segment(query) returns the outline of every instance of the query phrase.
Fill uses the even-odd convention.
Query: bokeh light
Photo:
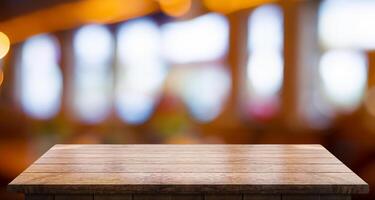
[[[159,0],[161,10],[168,15],[175,17],[181,16],[187,13],[190,9],[192,2],[192,0]]]
[[[184,63],[214,60],[225,55],[228,47],[228,43],[229,31],[227,19],[222,15],[210,13],[188,21],[168,23],[162,26],[163,46],[164,47],[163,51],[167,59],[176,63]]]
[[[253,11],[249,17],[248,24],[248,46],[249,50],[265,51],[269,51],[282,50],[283,48],[283,35],[284,37],[283,30],[283,14],[281,9],[278,5],[270,4],[268,5],[260,6]]]
[[[189,110],[194,118],[201,122],[209,122],[215,119],[219,115],[228,96],[231,88],[231,83],[228,71],[224,68],[223,66],[200,66],[195,69],[190,71],[190,73],[185,74],[183,82],[182,95],[184,101],[189,108]]]
[[[21,104],[26,113],[36,118],[43,119],[47,119],[53,117],[59,111],[62,92],[62,75],[58,64],[59,52],[59,46],[56,39],[49,35],[38,35],[27,40],[22,47],[22,61],[19,70],[20,92]]]
[[[111,35],[108,29],[103,26],[99,25],[87,25],[78,30],[75,36],[74,40],[74,44],[76,56],[80,59],[84,60],[87,62],[92,62],[93,64],[106,62],[107,60],[111,59],[113,43]]]
[[[161,91],[161,87],[166,76],[167,68],[161,56],[161,44],[160,31],[155,22],[147,18],[143,18],[124,23],[120,28],[118,32],[118,68],[116,88],[116,106],[119,116],[126,122],[130,124],[138,124],[142,123],[148,119],[152,113],[153,109]]]
[[[248,64],[247,69],[247,75],[250,85],[251,89],[255,96],[255,98],[262,98],[271,97],[277,93],[280,89],[282,85],[283,77],[283,58],[281,54],[277,52],[272,51],[268,52],[258,52],[256,51],[250,55]]]
[[[0,59],[4,57],[8,52],[10,48],[10,41],[8,37],[5,33],[1,32],[0,33]]]
[[[375,49],[375,11],[374,13],[375,5],[375,1],[367,0],[344,1],[342,0],[325,0],[320,6],[318,31],[320,38],[325,48],[356,48]]]
[[[74,73],[74,108],[79,118],[88,123],[96,123],[102,121],[109,113],[111,105],[112,75],[111,67],[114,49],[113,39],[111,33],[105,26],[97,25],[88,25],[79,29],[76,33],[74,39],[75,64]]]
[[[366,56],[362,53],[358,51],[348,50],[332,50],[327,52],[322,56],[320,61],[319,72],[321,79],[323,83],[323,88],[327,97],[334,105],[343,110],[351,111],[354,108],[359,104],[362,98],[366,84],[367,80],[367,61]]]
[[[260,6],[253,11],[249,17],[248,24],[248,48],[249,54],[247,68],[247,74],[248,86],[250,94],[249,94],[252,101],[260,101],[252,105],[257,105],[262,106],[260,102],[275,102],[274,100],[276,95],[281,88],[283,80],[283,35],[283,15],[280,7],[276,5],[270,4],[268,5]]]

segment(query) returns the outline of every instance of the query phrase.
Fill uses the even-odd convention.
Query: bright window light
[[[218,66],[200,66],[195,69],[190,71],[190,73],[186,74],[183,81],[183,87],[182,96],[190,111],[193,116],[198,120],[202,122],[207,122],[211,121],[217,117],[220,113],[224,103],[229,93],[231,84],[229,74],[224,67]]]
[[[116,87],[116,106],[118,114],[124,121],[130,124],[139,124],[145,122],[153,112],[154,106],[160,94],[162,85],[166,76],[167,70],[166,66],[160,54],[161,50],[161,44],[160,31],[157,25],[150,19],[144,18],[131,21],[122,25],[118,33],[118,56],[119,62]]]
[[[248,43],[249,57],[247,67],[247,78],[250,95],[252,99],[265,100],[270,98],[274,98],[282,86],[283,78],[283,16],[280,7],[276,5],[271,4],[259,7],[253,11],[253,13],[249,16],[248,25]]]
[[[112,51],[113,46],[112,35],[106,27],[99,25],[87,25],[78,30],[75,36],[74,41],[74,46],[76,55],[80,60],[84,60],[86,62],[91,62],[94,64],[107,62],[112,58],[113,50]]]
[[[228,47],[228,35],[229,37],[228,22],[224,16],[217,14],[207,14],[188,21],[168,23],[162,26],[163,47],[166,58],[175,63],[185,63],[214,60],[224,56]]]
[[[269,50],[273,51],[278,50],[283,50],[283,16],[282,11],[279,6],[270,4],[271,5],[265,5],[258,8],[253,11],[249,18],[248,23],[248,46],[249,50]]]
[[[271,52],[260,52],[254,51],[254,53],[250,55],[248,64],[247,69],[247,76],[250,84],[250,88],[255,96],[262,98],[267,97],[271,97],[275,95],[280,89],[282,85],[283,77],[283,59],[281,53],[275,52],[269,51]]]
[[[327,0],[322,2],[319,14],[319,34],[323,45],[327,48],[340,48],[344,47],[349,48],[356,48],[375,49],[375,11],[375,1],[367,0]]]
[[[59,48],[57,41],[54,37],[47,35],[40,35],[28,39],[24,44],[22,48],[22,60],[19,73],[20,81],[20,89],[21,93],[20,96],[22,107],[26,113],[33,117],[41,119],[47,119],[56,115],[59,110],[61,101],[62,89],[62,75],[58,64]]]
[[[356,107],[360,101],[363,95],[367,80],[367,63],[366,56],[362,53],[357,51],[341,50],[333,50],[329,51],[322,56],[319,69],[320,76],[323,82],[323,86],[325,93],[329,99],[336,105],[340,108],[347,109],[349,110]]]
[[[123,24],[118,32],[118,42],[119,44],[118,49],[121,62],[126,63],[130,63],[142,61],[145,57],[155,59],[160,59],[161,43],[160,35],[160,31],[156,23],[151,20],[147,18],[142,19],[134,20]]]
[[[76,32],[74,39],[75,65],[74,78],[74,107],[77,114],[82,120],[88,123],[96,123],[102,121],[108,115],[111,104],[111,90],[112,86],[111,61],[113,54],[113,39],[111,34],[106,27],[99,25],[89,25],[83,27]]]

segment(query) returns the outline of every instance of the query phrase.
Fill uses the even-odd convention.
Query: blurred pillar
[[[238,122],[240,117],[241,96],[243,96],[244,89],[246,78],[246,72],[247,48],[247,30],[248,28],[247,23],[248,15],[248,11],[238,11],[240,12],[235,12],[228,15],[230,32],[229,40],[228,59],[228,69],[230,73],[231,79],[231,89],[228,100],[227,105],[224,112],[224,116],[231,119],[230,121]]]
[[[73,77],[74,73],[73,68],[74,51],[72,42],[73,36],[73,31],[63,31],[56,34],[60,44],[60,62],[59,62],[62,74],[63,83],[63,87],[61,103],[61,109],[58,116],[65,120],[71,119],[72,116],[68,116],[71,112],[71,108],[73,95],[72,91],[73,87]]]
[[[319,54],[319,47],[317,29],[319,1],[314,0],[298,1],[289,0],[281,2],[284,9],[284,25],[285,31],[284,38],[285,42],[284,51],[284,82],[281,97],[282,95],[281,116],[286,126],[293,129],[299,129],[304,127],[306,121],[309,121],[310,115],[313,110],[314,93],[315,93],[317,85],[317,78]]]
[[[363,117],[363,122],[365,126],[371,133],[375,133],[375,126],[374,122],[375,118],[375,51],[369,51],[367,52],[368,64],[368,68],[367,87],[365,92],[364,101],[364,105],[360,111]]]
[[[280,114],[284,124],[288,127],[292,126],[296,126],[298,123],[297,109],[298,97],[298,83],[297,79],[298,71],[296,59],[298,50],[297,48],[298,40],[298,14],[297,10],[299,5],[294,1],[287,0],[281,3],[284,13],[284,73],[283,86],[281,92],[281,110]]]
[[[19,44],[14,44],[16,45],[12,45],[7,55],[0,60],[1,64],[0,69],[3,73],[2,82],[0,82],[0,106],[6,109],[10,108],[11,109],[15,109],[19,107],[17,103],[18,99],[18,93],[19,89],[16,78],[17,74],[17,67],[21,63],[17,61],[22,57],[17,55],[21,52],[21,45]]]
[[[370,51],[367,53],[368,59],[368,81],[367,83],[368,89],[373,88],[375,85],[375,51]]]

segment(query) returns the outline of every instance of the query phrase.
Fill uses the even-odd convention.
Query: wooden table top
[[[360,178],[321,145],[55,145],[47,152],[9,184],[8,189],[12,191],[27,193],[126,193],[263,193],[308,193],[331,194],[349,194],[368,193],[368,185]]]

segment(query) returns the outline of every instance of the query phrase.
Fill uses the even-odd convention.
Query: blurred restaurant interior
[[[352,199],[375,199],[375,0],[139,0],[0,0],[0,199],[22,199],[22,195],[6,192],[6,185],[52,145],[59,143],[84,143],[135,144],[140,143],[193,144],[197,143],[266,144],[318,143],[323,145],[370,185],[370,195],[357,196]]]

